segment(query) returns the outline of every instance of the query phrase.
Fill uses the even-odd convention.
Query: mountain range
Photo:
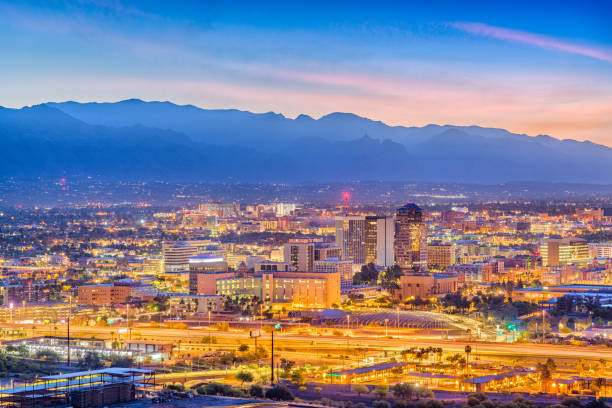
[[[610,183],[612,176],[612,149],[589,141],[561,140],[546,135],[532,136],[512,133],[502,129],[473,126],[429,125],[422,127],[391,126],[349,113],[334,113],[315,119],[304,114],[292,119],[272,112],[260,114],[237,110],[207,110],[190,105],[182,106],[167,102],[149,102],[132,99],[114,103],[81,103],[73,102],[47,103],[19,109],[0,108],[0,149],[5,152],[0,163],[0,177],[62,177],[74,175],[99,176],[120,180],[215,181],[253,181],[286,183],[308,181],[378,180],[395,181],[444,181],[492,184],[515,180],[557,182]]]

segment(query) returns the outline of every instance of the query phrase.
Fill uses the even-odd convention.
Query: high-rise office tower
[[[365,216],[337,216],[335,220],[336,230],[336,246],[343,248],[343,258],[358,264],[365,263]]]
[[[427,262],[427,242],[426,227],[423,210],[413,203],[409,203],[399,208],[396,212],[394,253],[395,261],[402,269],[422,269],[426,268]]]
[[[309,240],[305,240],[293,239],[286,243],[283,248],[283,258],[284,262],[290,262],[299,271],[314,271],[315,249],[315,243]]]
[[[393,252],[394,248],[394,221],[392,216],[365,216],[365,263],[372,263],[384,266],[393,266],[394,258]]]

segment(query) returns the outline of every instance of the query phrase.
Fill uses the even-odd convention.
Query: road
[[[410,334],[392,338],[380,336],[354,334],[348,337],[327,335],[321,336],[304,334],[278,332],[275,336],[276,347],[291,347],[292,351],[299,352],[307,351],[311,353],[319,349],[329,348],[347,351],[351,346],[363,347],[389,351],[396,351],[412,347],[441,347],[446,352],[463,352],[466,345],[471,345],[474,353],[519,357],[544,357],[561,358],[606,359],[612,361],[612,349],[592,346],[576,346],[530,343],[493,343],[444,340],[436,336],[417,336]],[[253,340],[249,336],[248,331],[239,330],[231,331],[211,331],[213,337],[217,338],[217,344],[203,344],[199,341],[209,334],[208,328],[183,329],[136,327],[132,330],[134,338],[172,341],[176,344],[180,338],[183,347],[191,349],[228,348],[234,347],[228,340],[232,340],[235,346],[238,342],[252,344]],[[71,327],[72,336],[90,337],[94,335],[110,338],[112,334],[122,327]],[[51,327],[37,326],[36,335],[48,334],[53,335],[56,331]],[[263,337],[258,340],[266,347],[269,342],[269,334],[263,333]],[[57,332],[62,334],[64,327],[60,327]],[[25,326],[29,333],[29,328]]]

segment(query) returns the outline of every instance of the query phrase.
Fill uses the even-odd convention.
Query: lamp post
[[[273,387],[274,383],[274,334],[275,330],[280,329],[280,324],[277,323],[277,324],[272,327],[271,334],[271,384]]]
[[[208,328],[209,336],[208,340],[210,346],[211,345],[212,344],[211,329],[211,313],[210,306],[209,304],[208,315]],[[210,347],[209,345],[209,349]]]
[[[388,323],[389,319],[387,318],[383,321],[385,321],[385,337],[388,337]]]
[[[71,301],[72,299],[70,294],[69,296],[69,305],[67,321],[67,366],[70,366],[70,328],[71,308]]]
[[[546,312],[543,308],[542,310],[542,344],[544,344],[544,313]]]
[[[397,312],[397,336],[399,339],[400,334],[399,333],[399,305],[396,310]]]

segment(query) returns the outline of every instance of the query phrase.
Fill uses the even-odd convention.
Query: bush
[[[230,386],[226,384],[214,383],[209,383],[204,386],[204,394],[209,395],[215,395],[226,396],[231,393],[231,388]]]
[[[280,385],[277,385],[272,388],[268,389],[265,394],[265,397],[273,400],[284,401],[293,401],[295,398],[291,392],[284,386]]]
[[[263,398],[264,396],[264,391],[262,386],[257,384],[252,384],[249,389],[248,392],[251,397],[259,398]]]
[[[390,403],[387,401],[381,400],[377,400],[372,402],[372,408],[390,408]]]
[[[433,398],[434,396],[433,390],[432,392],[431,390],[424,388],[420,388],[418,391],[418,395],[423,398]]]
[[[134,363],[132,358],[130,357],[126,357],[116,356],[111,359],[111,367],[125,367],[127,368],[132,367]]]
[[[472,397],[476,399],[480,402],[487,400],[488,398],[486,394],[481,392],[475,392],[477,393],[472,393],[468,394],[468,398]]]
[[[489,400],[484,400],[486,401],[482,401],[481,404],[484,408],[495,408],[495,403]]]
[[[443,404],[442,402],[438,400],[433,399],[428,401],[427,401],[425,405],[426,408],[443,408]]]
[[[167,389],[178,392],[184,392],[185,390],[185,389],[184,385],[180,384],[170,384],[166,385],[166,387]]]
[[[336,405],[336,402],[326,397],[322,397],[318,402],[320,405],[329,406],[331,407]]]
[[[561,404],[567,407],[574,408],[578,408],[582,406],[581,402],[575,397],[567,397],[562,400]]]

